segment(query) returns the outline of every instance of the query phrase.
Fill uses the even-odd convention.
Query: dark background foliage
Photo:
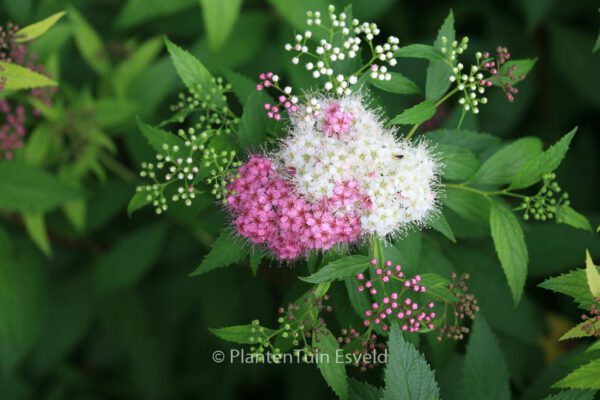
[[[183,88],[164,49],[150,66],[134,76],[122,101],[109,103],[116,91],[112,73],[99,78],[80,53],[64,21],[34,46],[43,61],[60,64],[58,102],[65,111],[64,124],[55,134],[72,129],[74,137],[101,128],[116,145],[117,152],[100,160],[106,176],[87,175],[82,182],[86,197],[85,223],[81,232],[74,229],[59,209],[46,217],[54,256],[47,258],[32,243],[17,215],[2,214],[1,223],[12,243],[12,259],[19,273],[12,283],[26,292],[15,310],[20,333],[18,340],[1,353],[0,399],[201,398],[248,398],[325,399],[333,396],[314,366],[266,366],[215,364],[211,359],[212,351],[230,348],[210,334],[207,328],[246,323],[258,317],[265,326],[275,324],[276,308],[301,290],[294,277],[305,274],[305,266],[294,268],[264,262],[255,279],[247,264],[219,270],[197,277],[189,278],[226,222],[220,208],[207,202],[194,206],[193,215],[178,208],[160,218],[147,209],[128,217],[126,207],[138,181],[132,172],[153,153],[135,126],[135,115],[154,124],[170,115],[169,106]],[[515,58],[539,57],[537,64],[512,105],[499,95],[492,97],[477,119],[468,119],[465,126],[509,139],[529,135],[540,136],[547,146],[575,126],[580,126],[567,157],[558,172],[558,181],[571,195],[573,207],[590,218],[594,226],[600,224],[598,135],[600,124],[600,54],[591,54],[600,24],[597,2],[589,0],[480,1],[476,0],[417,2],[385,0],[354,0],[353,15],[379,23],[384,34],[395,34],[403,45],[414,42],[431,43],[450,7],[454,10],[458,35],[469,35],[472,49],[493,49],[500,44],[507,46]],[[600,241],[593,234],[550,223],[525,224],[531,262],[524,301],[515,309],[489,239],[462,238],[458,247],[433,248],[423,239],[419,257],[423,270],[433,263],[449,263],[448,269],[471,272],[474,290],[507,358],[515,398],[538,399],[547,393],[549,386],[581,361],[574,357],[582,350],[574,343],[558,343],[556,338],[576,321],[579,313],[570,300],[535,287],[545,278],[582,266],[586,247],[596,259],[600,256]],[[245,0],[239,20],[225,46],[213,54],[204,33],[201,7],[196,0],[150,1],[88,0],[4,0],[0,8],[0,19],[25,25],[73,5],[101,36],[107,52],[95,55],[117,65],[128,59],[137,45],[162,34],[196,54],[216,74],[230,68],[254,79],[260,71],[272,70],[299,85],[307,81],[299,66],[293,69],[282,46],[294,30],[275,3],[295,9],[309,9],[315,1]],[[444,398],[453,398],[453,380],[465,346],[437,347],[426,341],[421,348],[436,370]],[[426,67],[425,62],[401,60],[399,70],[422,86]],[[393,115],[420,98],[381,96],[381,105]],[[437,120],[438,127],[457,120],[450,105]],[[350,373],[381,385],[378,374]],[[59,170],[61,160],[47,160],[45,168]],[[334,307],[346,308],[342,292],[336,305],[334,290]]]

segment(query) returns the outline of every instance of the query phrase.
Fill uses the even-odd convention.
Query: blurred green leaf
[[[340,281],[349,278],[353,278],[357,274],[362,272],[369,268],[370,264],[370,260],[368,257],[361,255],[351,255],[339,259],[326,265],[315,273],[307,277],[300,277],[301,280],[311,283],[319,283],[330,282],[336,280]]]
[[[349,391],[345,365],[344,363],[338,361],[339,344],[335,337],[336,336],[324,327],[318,336],[313,336],[313,345],[319,349],[319,357],[322,357],[317,364],[322,376],[335,393],[340,400],[347,400]]]
[[[327,8],[330,2],[326,0],[305,0],[301,2],[282,0],[267,0],[274,9],[290,24],[298,31],[302,32],[309,28],[306,22],[307,17],[306,14],[307,10],[314,11],[320,11],[322,14],[322,19],[327,18]],[[314,34],[318,39],[325,38],[327,35],[319,30],[315,30]]]
[[[148,195],[143,192],[136,192],[131,198],[128,204],[127,209],[128,216],[131,217],[134,212],[138,210],[151,203],[151,200],[148,199]]]
[[[470,336],[466,351],[463,373],[461,381],[462,395],[465,399],[487,398],[502,399],[507,399],[511,398],[509,383],[509,374],[505,358],[497,340],[487,323],[480,314],[475,320],[472,332]]]
[[[528,254],[523,232],[518,220],[512,212],[504,206],[494,201],[491,208],[490,219],[491,234],[494,242],[495,248],[510,287],[515,305],[518,304],[522,296],[523,291],[527,274]]]
[[[505,146],[494,154],[483,163],[473,178],[471,182],[482,184],[488,184],[497,185],[510,183],[515,174],[519,171],[528,163],[541,153],[542,149],[542,144],[540,139],[535,137],[524,137],[513,142]]]
[[[390,400],[407,399],[414,400],[430,400],[439,398],[439,390],[436,382],[434,373],[426,361],[413,345],[405,341],[402,335],[400,328],[397,324],[392,324],[389,338],[388,347],[389,351],[387,365],[385,372],[385,381],[386,385],[383,394],[383,400]]]
[[[87,63],[94,71],[100,75],[105,75],[109,73],[111,69],[110,61],[108,57],[108,53],[101,38],[91,25],[85,19],[78,11],[73,8],[69,8],[68,14],[75,38],[76,43],[80,53]]]
[[[29,41],[34,39],[44,34],[64,16],[65,12],[61,11],[50,16],[40,21],[33,24],[27,26],[21,29],[16,33],[17,37],[16,42],[20,43]]]
[[[242,0],[223,0],[219,1],[207,0],[200,0],[203,12],[205,26],[211,47],[215,50],[219,48],[224,44],[232,30],[238,17],[242,2]]]
[[[400,94],[416,94],[421,93],[421,89],[412,81],[403,75],[397,72],[390,72],[391,76],[391,80],[382,80],[370,78],[369,83],[375,87],[380,89],[386,92]]]
[[[587,389],[600,389],[600,381],[597,376],[600,376],[600,358],[590,362],[572,372],[563,379],[555,384],[553,387],[562,388]]]
[[[432,61],[440,61],[444,63],[445,59],[441,52],[433,46],[421,44],[413,44],[398,48],[395,53],[395,57],[415,58],[426,59]]]
[[[439,100],[449,88],[451,84],[449,79],[452,72],[451,68],[446,61],[430,61],[429,65],[427,69],[425,95],[426,99],[433,101]],[[439,50],[443,47],[442,37],[446,38],[448,43],[452,43],[455,39],[454,17],[452,9],[439,29],[434,45],[435,48]]]
[[[524,165],[513,178],[510,187],[513,189],[518,189],[530,186],[542,179],[543,175],[556,170],[565,156],[569,148],[571,141],[578,128],[574,128],[556,143],[543,152],[539,154]]]
[[[244,106],[244,108],[238,129],[238,136],[241,147],[245,149],[252,149],[257,150],[266,141],[266,112],[264,108],[265,101],[261,93],[254,91],[249,97]]]
[[[56,82],[46,76],[27,68],[13,63],[9,63],[1,61],[0,64],[0,79],[6,79],[6,83],[4,85],[4,89],[8,91],[28,89],[51,86],[57,86]]]
[[[391,125],[411,125],[420,124],[432,118],[436,111],[436,107],[435,103],[429,100],[424,100],[424,101],[412,107],[407,109],[400,114],[390,120],[388,124]]]
[[[152,62],[160,53],[163,47],[163,40],[159,37],[154,37],[149,39],[139,46],[127,59],[123,61],[116,67],[112,77],[113,86],[118,96],[126,97],[128,93],[130,85],[136,77],[140,75],[143,71],[149,67]]]
[[[41,212],[50,210],[68,201],[73,200],[79,197],[78,191],[60,181],[54,176],[36,167],[16,161],[0,162],[0,209],[12,211],[29,212]]]
[[[28,212],[23,214],[25,226],[30,237],[40,250],[47,256],[52,256],[52,250],[46,227],[44,216],[42,212]]]
[[[209,328],[210,332],[222,339],[231,342],[241,344],[256,344],[258,338],[263,338],[272,335],[275,331],[271,329],[257,325],[251,324],[246,325],[232,326],[220,328]]]
[[[195,7],[198,0],[171,0],[167,1],[161,0],[128,0],[125,5],[120,11],[116,19],[116,26],[123,29],[133,27],[147,21],[157,18],[170,16]],[[197,16],[200,17],[200,12]]]
[[[136,286],[156,262],[161,253],[167,230],[163,224],[143,227],[118,240],[113,246],[108,253],[103,256],[93,268],[93,281],[96,292],[102,295]]]
[[[211,249],[198,268],[196,268],[189,276],[196,276],[210,271],[217,268],[223,268],[240,261],[248,255],[249,251],[248,246],[246,245],[236,238],[234,233],[228,229],[224,229],[214,243]]]
[[[565,205],[560,205],[562,206],[557,207],[555,212],[556,216],[557,223],[565,224],[575,228],[593,232],[591,225],[588,219],[583,215],[579,213],[569,206]]]

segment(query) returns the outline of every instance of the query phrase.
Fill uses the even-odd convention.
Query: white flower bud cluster
[[[320,39],[312,52],[307,43],[314,35],[309,29],[302,34],[296,34],[294,43],[286,43],[285,50],[295,53],[291,60],[293,64],[300,64],[302,58],[307,57],[311,59],[304,64],[306,70],[310,71],[313,78],[317,79],[326,78],[325,90],[340,96],[350,95],[352,91],[351,86],[356,84],[361,73],[374,62],[385,63],[392,67],[398,63],[393,54],[398,48],[399,39],[391,35],[384,44],[375,46],[372,41],[381,32],[375,23],[361,22],[356,19],[349,22],[345,12],[336,14],[334,5],[329,5],[328,10],[328,22],[324,22],[319,11],[308,11],[306,21],[308,26],[316,25],[329,31],[329,38],[333,37],[337,40]],[[372,52],[372,58],[367,64],[348,76],[336,73],[335,63],[349,59],[355,59],[360,53],[363,40],[367,42]],[[391,79],[391,75],[387,71],[387,67],[381,65],[379,75],[382,80]],[[337,39],[341,36],[342,41],[340,46]]]
[[[377,114],[365,106],[365,99],[356,94],[340,98],[326,97],[315,100],[319,107],[303,106],[297,116],[292,118],[291,131],[276,157],[290,174],[290,179],[300,193],[315,202],[333,195],[336,184],[345,181],[355,181],[371,201],[371,208],[360,210],[362,228],[365,234],[376,234],[382,237],[401,232],[411,225],[424,223],[436,206],[439,165],[424,142],[416,144],[396,139],[393,130],[385,129]],[[347,115],[351,115],[352,121],[347,132],[338,136],[325,133],[326,114],[332,107]],[[315,107],[308,113],[303,107]]]

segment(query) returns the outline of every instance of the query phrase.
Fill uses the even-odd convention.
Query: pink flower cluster
[[[353,114],[342,111],[339,103],[332,103],[326,108],[325,118],[323,124],[323,130],[325,134],[339,138],[350,131],[353,121]]]
[[[498,69],[509,60],[511,56],[506,47],[498,46],[496,49],[496,61],[492,60],[487,61],[482,64],[482,68],[488,71],[493,76],[497,77],[500,84],[509,102],[514,102],[514,96],[519,92],[518,88],[514,88],[513,84],[521,80],[525,79],[526,75],[525,74],[515,75],[515,72],[518,67],[516,64],[509,67],[506,71],[506,73],[500,74]],[[481,81],[481,84],[489,87],[493,85],[490,80]],[[482,54],[484,59],[489,59],[490,55],[490,52],[486,52]]]
[[[367,197],[360,193],[358,186],[355,182],[342,182],[335,188],[333,196],[317,203],[310,203],[302,196],[276,171],[272,162],[268,158],[260,156],[252,156],[249,161],[238,170],[239,177],[229,187],[228,207],[234,216],[234,222],[238,233],[256,244],[265,244],[279,259],[292,260],[312,250],[327,250],[335,244],[348,244],[358,240],[361,232],[360,218],[357,210],[371,205]]]
[[[385,331],[389,330],[389,323],[385,322],[395,317],[399,320],[403,331],[418,332],[422,329],[434,329],[433,320],[436,315],[432,310],[435,305],[431,302],[422,306],[408,296],[407,292],[414,292],[418,293],[426,291],[426,287],[420,284],[421,278],[418,274],[410,279],[405,279],[400,265],[393,266],[392,261],[387,261],[384,267],[375,269],[376,277],[375,281],[367,280],[363,273],[358,274],[357,278],[361,283],[357,289],[359,293],[368,290],[372,296],[377,295],[376,282],[383,286],[391,280],[395,280],[403,284],[404,288],[401,293],[395,292],[383,297],[380,303],[373,301],[370,309],[364,312],[365,318],[363,322],[365,326],[376,325],[381,325],[381,329]],[[370,263],[375,266],[379,262],[374,258]]]
[[[26,118],[25,108],[20,105],[12,108],[8,100],[4,99],[0,101],[0,115],[4,115],[4,121],[0,126],[0,159],[4,158],[8,160],[13,158],[13,151],[23,146],[23,138],[26,134],[25,124]],[[36,58],[35,54],[28,54],[26,44],[16,42],[16,32],[20,29],[15,24],[8,22],[5,27],[0,26],[0,61],[21,65],[29,69],[44,74],[44,66],[36,64]],[[47,106],[52,106],[51,95],[55,89],[39,88],[31,90],[30,94]],[[6,83],[5,79],[0,81],[0,92],[4,90]],[[35,117],[42,115],[36,108],[31,111]]]

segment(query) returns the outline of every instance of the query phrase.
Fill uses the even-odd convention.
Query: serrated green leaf
[[[238,131],[238,136],[241,147],[245,149],[251,148],[253,149],[257,149],[266,141],[266,116],[264,108],[264,99],[260,92],[255,92],[251,94],[244,106],[243,114],[240,120]]]
[[[41,212],[50,210],[55,208],[62,204],[80,197],[80,193],[74,188],[62,182],[56,177],[36,167],[20,162],[14,160],[9,162],[0,162],[0,209],[11,211],[28,212]]]
[[[391,72],[391,80],[382,80],[369,78],[369,83],[373,86],[377,88],[390,93],[403,94],[414,94],[421,93],[420,88],[412,81],[403,75],[399,73],[395,72]]]
[[[218,1],[208,0],[199,0],[202,7],[205,26],[209,42],[213,50],[217,50],[225,43],[235,24],[238,17],[241,6],[242,0],[222,0]]]
[[[241,344],[255,344],[257,343],[256,339],[262,335],[269,336],[276,332],[271,329],[257,325],[249,324],[245,325],[242,325],[219,328],[209,328],[210,332],[221,339],[231,342]]]
[[[427,69],[425,95],[426,99],[436,101],[440,99],[448,89],[450,87],[451,83],[449,79],[452,73],[450,65],[444,61],[431,61]],[[434,45],[436,49],[440,50],[443,46],[442,37],[446,37],[447,43],[451,43],[455,40],[454,17],[452,10],[451,9],[448,15],[439,29]]]
[[[249,254],[249,247],[235,237],[233,232],[228,229],[224,229],[221,233],[204,259],[199,267],[192,272],[189,276],[196,276],[210,271],[217,268],[223,268],[240,261]]]
[[[555,384],[553,387],[562,388],[585,389],[600,389],[600,379],[597,378],[600,376],[600,359],[596,359],[580,367]]]
[[[524,137],[513,142],[507,145],[496,152],[483,163],[472,179],[473,183],[498,185],[510,183],[515,174],[529,162],[541,153],[542,149],[542,144],[540,139],[533,137]]]
[[[581,307],[587,308],[593,302],[594,298],[587,283],[586,270],[584,269],[578,269],[559,276],[550,278],[539,284],[539,287],[572,297],[579,305]]]
[[[514,85],[521,80],[520,76],[527,75],[533,68],[537,62],[537,58],[533,59],[526,59],[512,60],[508,61],[500,67],[498,74],[490,79],[493,84],[497,86],[501,86],[505,84],[510,84]],[[513,69],[511,74],[515,79],[508,78],[508,69]]]
[[[4,89],[8,91],[27,89],[52,86],[57,86],[56,82],[46,76],[22,66],[16,64],[4,62],[0,62],[0,78],[6,79],[6,83],[4,85]]]
[[[595,391],[591,390],[586,391],[582,390],[568,390],[566,391],[562,391],[554,395],[547,396],[542,400],[594,400]]]
[[[329,386],[340,399],[344,400],[348,399],[348,380],[347,378],[345,364],[337,359],[338,355],[339,345],[335,337],[330,331],[325,328],[318,336],[318,341],[313,335],[313,346],[318,347],[320,357],[317,365],[323,377]]]
[[[111,67],[107,51],[99,35],[77,10],[70,8],[68,14],[77,46],[79,51],[86,62],[94,71],[100,75],[104,75],[110,72]]]
[[[512,212],[501,204],[494,201],[491,208],[490,219],[491,234],[498,257],[500,261],[512,293],[515,305],[519,303],[523,292],[527,275],[528,254],[523,232],[518,220]]]
[[[461,397],[465,399],[510,399],[509,376],[507,364],[497,339],[494,335],[486,321],[481,315],[478,315],[474,323],[472,331],[469,338],[469,342],[467,346],[461,382]]]
[[[349,378],[349,400],[380,400],[383,394],[382,389],[371,385],[365,382],[359,381],[353,378]]]
[[[585,324],[589,324],[589,321],[584,321],[575,326],[568,331],[559,338],[560,341],[571,339],[575,339],[580,338],[592,336],[592,331],[586,331],[582,328]],[[592,325],[597,329],[600,329],[600,322],[594,321]]]
[[[596,266],[595,266],[588,250],[586,250],[586,276],[588,285],[592,296],[596,297],[600,297],[600,274]]]
[[[389,121],[389,125],[409,125],[420,124],[430,119],[434,116],[436,111],[436,107],[435,103],[429,100],[424,100],[424,101],[404,111]]]
[[[383,400],[426,400],[439,399],[439,391],[434,374],[427,362],[414,346],[403,339],[401,330],[397,324],[392,324],[388,344],[388,355],[387,366],[385,370],[385,382],[386,384],[383,395]]]
[[[16,36],[16,42],[19,43],[26,42],[34,39],[44,34],[45,33],[64,16],[65,12],[61,11],[50,16],[40,21],[33,24],[27,26],[17,31]]]
[[[103,295],[120,290],[128,289],[137,285],[156,262],[161,253],[163,244],[165,240],[167,231],[164,225],[155,225],[143,227],[120,239],[99,261],[93,268],[93,282],[96,292]]]
[[[47,231],[43,213],[41,212],[28,212],[23,214],[25,226],[30,237],[40,250],[47,256],[52,256],[52,250]]]
[[[600,351],[600,340],[597,340],[596,342],[586,349],[586,352]]]
[[[557,223],[565,224],[575,228],[584,230],[592,232],[592,227],[588,219],[583,215],[579,213],[569,206],[565,205],[560,205],[562,206],[557,207],[555,213]]]
[[[510,187],[513,189],[519,189],[528,187],[541,180],[544,174],[549,173],[557,169],[569,149],[570,143],[578,128],[574,128],[556,143],[545,151],[541,153],[531,160],[520,169],[513,178]]]
[[[301,280],[311,283],[319,283],[330,282],[336,280],[340,281],[347,278],[351,278],[367,269],[370,265],[370,260],[368,257],[360,255],[353,255],[351,256],[344,257],[328,264],[315,273],[307,277],[300,277]]]
[[[218,106],[225,106],[226,104],[222,97],[218,93],[217,87],[210,73],[202,63],[194,56],[173,43],[165,36],[164,40],[176,70],[179,76],[183,82],[189,89],[203,94],[207,94],[211,96],[211,100]]]
[[[395,53],[395,57],[418,58],[436,61],[440,61],[445,62],[445,58],[440,51],[432,46],[428,45],[420,44],[413,44],[398,48]]]
[[[458,181],[465,181],[472,177],[473,175],[478,169],[480,165],[479,160],[468,150],[455,146],[443,144],[440,144],[435,147],[436,152],[441,155],[443,167],[442,175],[444,179]]]
[[[185,148],[185,144],[182,139],[174,134],[146,124],[138,118],[137,120],[139,129],[152,147],[159,154],[166,156],[170,150],[172,151],[173,146],[177,146],[181,150]],[[168,150],[163,147],[164,145],[168,146]]]
[[[452,230],[450,226],[442,212],[436,214],[427,221],[427,225],[431,227],[441,233],[448,238],[451,242],[456,242],[456,239]]]

